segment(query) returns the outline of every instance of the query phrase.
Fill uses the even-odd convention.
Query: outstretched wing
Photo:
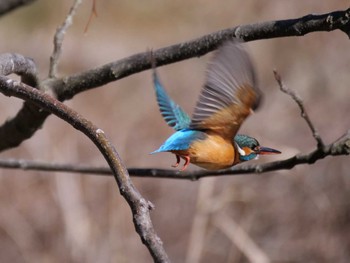
[[[159,80],[156,71],[153,67],[153,79],[158,105],[161,113],[168,125],[178,131],[189,127],[191,120],[188,114],[178,105],[171,99],[164,89]]]
[[[198,101],[194,111],[190,128],[205,130],[210,130],[229,140],[233,139],[244,119],[249,115],[251,111],[257,109],[260,99],[260,92],[257,86],[256,78],[252,62],[247,52],[242,45],[236,41],[228,41],[221,46],[208,66],[207,73],[206,82],[202,90]]]

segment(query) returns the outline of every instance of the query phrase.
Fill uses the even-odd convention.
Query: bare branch
[[[71,126],[85,134],[97,147],[108,163],[113,173],[115,179],[119,187],[120,193],[128,203],[132,211],[135,228],[137,232],[140,236],[142,241],[148,248],[155,262],[170,262],[164,249],[161,241],[154,230],[150,216],[150,209],[154,208],[150,202],[144,199],[135,187],[130,179],[129,175],[122,161],[114,147],[107,138],[104,132],[89,121],[81,116],[76,112],[52,97],[44,93],[22,83],[13,80],[6,77],[0,76],[0,91],[7,96],[14,96],[29,101],[59,117],[70,124]]]
[[[276,70],[273,70],[274,76],[276,80],[279,85],[281,91],[289,95],[296,102],[300,109],[302,118],[305,120],[311,131],[313,136],[315,139],[317,143],[317,147],[319,148],[323,148],[324,144],[318,132],[311,121],[304,107],[304,105],[302,100],[296,93],[296,92],[288,88],[283,82],[281,78],[281,77]]]
[[[65,164],[55,163],[40,161],[33,161],[21,159],[0,159],[0,168],[15,169],[27,170],[40,171],[61,172],[80,173],[84,174],[105,175],[113,175],[112,170],[108,167],[93,167],[85,165]]]
[[[36,0],[1,0],[0,3],[0,16],[5,14],[18,8],[31,3],[35,1]]]
[[[52,54],[50,58],[49,77],[50,78],[55,78],[57,73],[57,68],[59,60],[62,50],[62,45],[64,37],[65,34],[67,30],[72,24],[74,15],[75,15],[77,9],[82,2],[82,0],[75,0],[70,10],[61,26],[57,28],[54,38],[54,49]]]
[[[176,170],[145,168],[129,168],[128,171],[131,176],[140,177],[149,177],[174,179],[197,180],[203,177],[237,175],[257,173],[264,173],[278,170],[291,169],[297,165],[306,164],[312,164],[319,160],[323,159],[328,156],[349,155],[350,153],[350,130],[340,138],[334,142],[321,148],[318,148],[309,153],[296,155],[287,159],[261,164],[241,165],[235,166],[229,169],[216,171],[196,170],[198,171],[188,171],[180,172]],[[85,165],[67,164],[63,164],[25,160],[5,159],[0,159],[0,168],[17,169],[43,171],[65,172],[86,174],[105,175],[112,175],[112,172],[109,167],[93,167]]]
[[[301,36],[312,32],[323,31],[330,31],[340,29],[349,35],[350,21],[350,9],[344,11],[340,11],[319,15],[308,15],[295,19],[271,21],[253,24],[243,25],[218,31],[201,37],[194,40],[177,44],[156,50],[153,53],[157,66],[166,65],[187,59],[204,55],[214,50],[224,41],[235,37],[247,41],[292,36]],[[56,93],[58,98],[61,100],[69,99],[81,92],[104,85],[108,83],[151,68],[151,64],[149,52],[143,52],[99,67],[64,78],[54,80],[48,83]]]

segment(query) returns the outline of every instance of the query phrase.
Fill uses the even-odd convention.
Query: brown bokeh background
[[[193,182],[189,181],[146,178],[133,178],[134,183],[145,197],[155,204],[156,209],[152,213],[153,223],[166,248],[172,262],[317,262],[350,262],[350,186],[349,157],[335,157],[328,157],[311,166],[303,165],[290,170],[273,172],[268,174],[209,178]],[[135,232],[129,207],[119,193],[114,179],[110,177],[57,173],[0,170],[0,262],[151,262],[151,257]],[[59,72],[61,77],[101,65],[136,53],[185,41],[222,29],[242,24],[299,17],[311,13],[324,13],[347,8],[349,2],[320,0],[298,2],[277,0],[261,1],[169,1],[120,1],[102,0],[97,2],[98,17],[92,22],[87,33],[83,32],[91,10],[91,1],[84,1],[65,37]],[[272,73],[273,68],[278,69],[286,84],[303,98],[311,119],[326,143],[334,141],[350,128],[350,74],[350,41],[341,31],[311,33],[307,36],[255,41],[247,44],[256,64],[261,87],[265,95],[264,102],[260,110],[246,121],[240,131],[255,137],[264,145],[279,149],[284,153],[280,156],[260,158],[259,162],[266,162],[308,152],[315,148],[315,142],[295,103],[279,90]],[[79,95],[66,103],[103,129],[111,139],[128,167],[151,167],[168,168],[175,160],[171,154],[148,155],[172,133],[159,114],[154,95],[150,71],[146,71]],[[47,76],[54,32],[70,8],[71,1],[39,1],[0,18],[0,52],[16,52],[33,58],[37,63],[41,79]],[[105,165],[105,161],[90,141],[55,116],[50,116],[40,131],[18,148],[1,153],[1,158],[13,158],[97,165]],[[159,72],[162,82],[175,101],[191,113],[204,78],[205,67],[210,55],[162,67]],[[0,95],[1,122],[14,115],[21,105],[21,100]]]

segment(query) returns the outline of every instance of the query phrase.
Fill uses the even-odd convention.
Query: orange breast
[[[235,149],[232,142],[223,139],[222,137],[215,134],[209,134],[205,140],[199,140],[193,143],[188,151],[191,163],[209,170],[215,170],[227,168],[232,166],[238,162],[238,160],[235,155]]]

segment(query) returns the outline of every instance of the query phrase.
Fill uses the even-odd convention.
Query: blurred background
[[[349,157],[326,158],[312,165],[298,166],[291,170],[272,172],[267,174],[208,178],[195,181],[143,178],[132,179],[142,194],[157,207],[152,213],[154,226],[173,262],[350,262],[350,184]],[[0,262],[152,262],[151,257],[134,229],[129,207],[121,196],[113,177],[75,174],[0,170]],[[143,1],[105,1],[97,1],[98,18],[94,18],[86,34],[84,29],[90,14],[92,1],[84,1],[65,37],[59,69],[59,76],[65,76],[108,63],[136,53],[190,40],[212,32],[242,24],[299,17],[312,13],[325,13],[348,8],[349,2],[344,0],[283,1],[279,0],[217,1],[200,0],[188,1],[155,0]],[[316,144],[294,101],[280,91],[271,71],[276,68],[289,88],[296,90],[304,100],[306,108],[315,126],[326,143],[336,140],[350,128],[350,74],[350,42],[346,35],[339,31],[309,34],[305,36],[256,41],[247,44],[256,65],[261,87],[265,95],[264,102],[260,110],[246,121],[240,131],[256,138],[264,145],[281,150],[283,155],[260,158],[259,162],[267,162],[290,157],[298,153],[306,153],[314,149]],[[75,96],[67,104],[104,130],[111,139],[128,167],[146,167],[169,168],[176,161],[172,154],[149,155],[173,132],[162,119],[156,104],[150,70]],[[73,1],[39,1],[0,17],[0,52],[16,52],[33,58],[37,64],[42,79],[47,77],[54,32],[63,20]],[[55,116],[50,116],[35,136],[15,149],[2,152],[0,157],[97,165],[105,165],[105,161],[90,141]],[[159,74],[162,82],[174,100],[191,114],[203,81],[208,55],[159,68]],[[1,123],[15,114],[22,104],[20,100],[0,95],[0,111]],[[189,169],[200,169],[191,165]]]

